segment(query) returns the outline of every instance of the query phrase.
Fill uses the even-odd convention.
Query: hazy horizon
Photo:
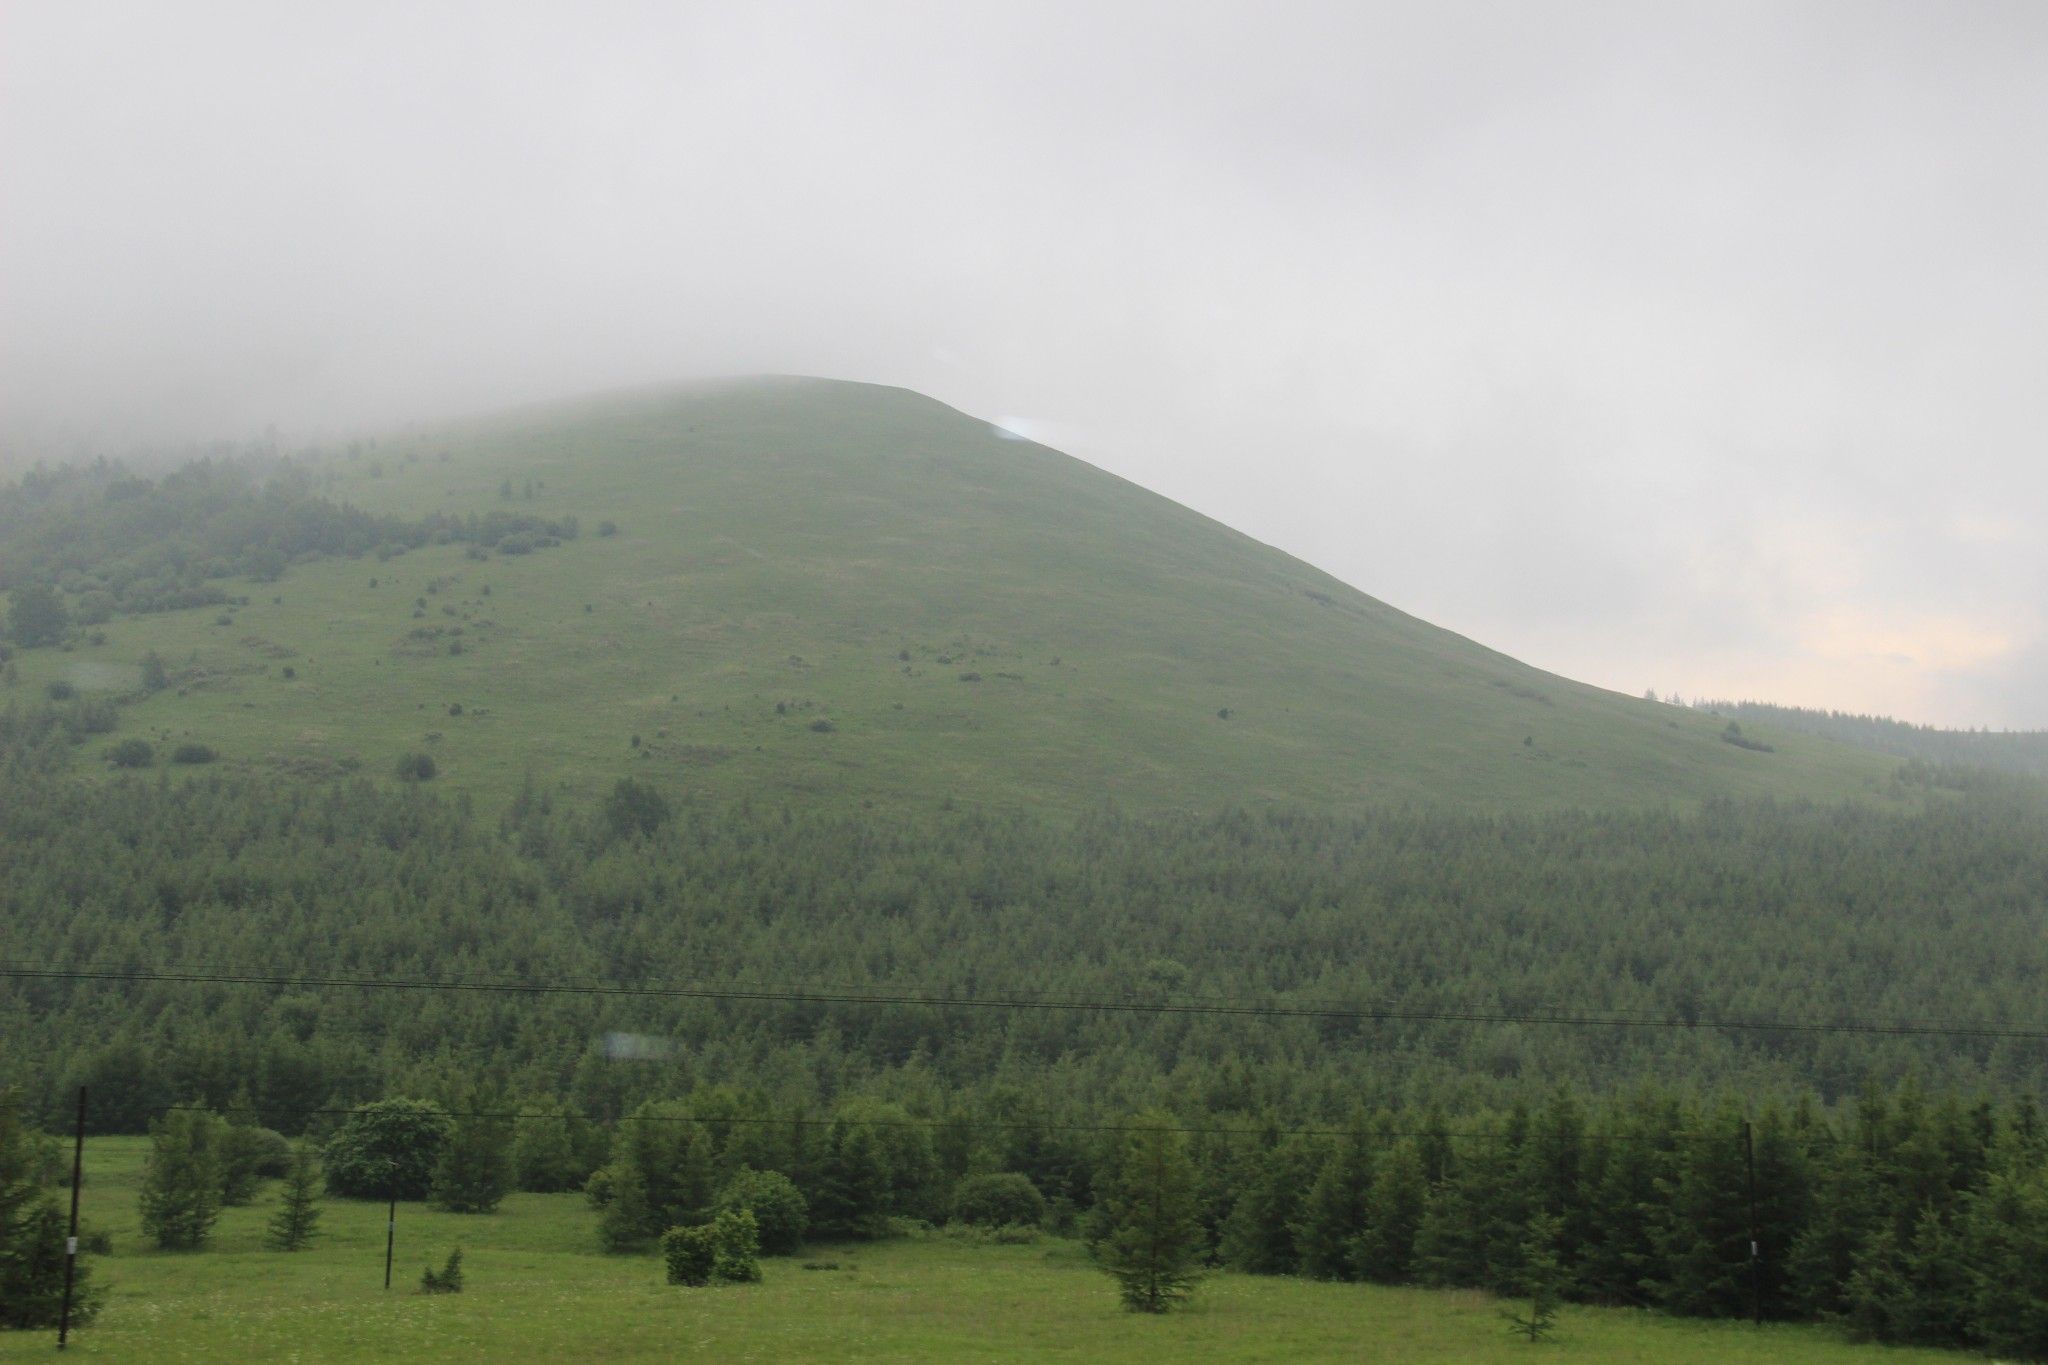
[[[1692,14],[1621,7],[1073,6],[996,17],[935,7],[475,7],[9,4],[0,54],[0,438],[7,458],[279,431],[288,443],[607,389],[765,371],[907,386],[1099,465],[1313,563],[1382,600],[1546,669],[1624,691],[1758,699],[1958,726],[2048,728],[2048,465],[2038,454],[2045,186],[2023,173],[2044,114],[2048,16],[2026,5],[1732,5]]]

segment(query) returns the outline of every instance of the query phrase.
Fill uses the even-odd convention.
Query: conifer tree
[[[1664,1192],[1676,1178],[1676,1164],[1668,1134],[1677,1126],[1675,1114],[1660,1111],[1662,1102],[1642,1097],[1625,1109],[1608,1113],[1602,1129],[1608,1140],[1592,1145],[1598,1168],[1589,1181],[1587,1226],[1589,1241],[1580,1256],[1579,1281],[1582,1292],[1593,1301],[1614,1306],[1648,1307],[1656,1295],[1662,1264],[1661,1232]]]
[[[1170,1117],[1156,1111],[1135,1117],[1119,1152],[1115,1170],[1100,1198],[1107,1231],[1096,1251],[1101,1262],[1118,1283],[1124,1304],[1134,1311],[1163,1313],[1191,1293],[1204,1249],[1196,1201],[1196,1173]]]
[[[1813,1215],[1812,1176],[1807,1156],[1782,1112],[1773,1107],[1765,1110],[1754,1125],[1753,1144],[1755,1175],[1755,1229],[1758,1245],[1752,1273],[1753,1310],[1772,1320],[1796,1316],[1789,1253]]]
[[[294,1145],[290,1164],[281,1185],[279,1207],[268,1224],[266,1243],[271,1249],[288,1252],[305,1249],[318,1234],[317,1226],[321,1213],[318,1196],[319,1173],[314,1150],[309,1142],[302,1140]]]
[[[1747,1164],[1741,1141],[1741,1118],[1725,1108],[1697,1126],[1706,1137],[1687,1143],[1679,1154],[1678,1178],[1667,1187],[1667,1220],[1663,1229],[1664,1275],[1661,1298],[1668,1310],[1687,1316],[1735,1316],[1744,1313],[1750,1304],[1752,1281]]]
[[[560,1104],[549,1102],[522,1106],[522,1118],[516,1123],[512,1154],[512,1161],[517,1189],[534,1193],[553,1193],[579,1189],[591,1173],[580,1148],[578,1138],[590,1125]]]
[[[1520,1273],[1520,1260],[1526,1236],[1524,1200],[1517,1182],[1519,1160],[1514,1128],[1505,1125],[1490,1135],[1497,1140],[1476,1142],[1459,1159],[1445,1183],[1430,1199],[1417,1233],[1415,1256],[1417,1278],[1424,1284],[1445,1287],[1474,1287],[1513,1293]]]
[[[1819,1160],[1813,1214],[1790,1244],[1787,1260],[1789,1292],[1796,1311],[1815,1317],[1840,1315],[1848,1312],[1847,1290],[1864,1250],[1883,1221],[1865,1150],[1853,1141],[1839,1142]]]
[[[63,1210],[37,1180],[35,1138],[21,1123],[14,1092],[0,1091],[0,1329],[27,1329],[54,1326],[58,1323],[65,1272],[67,1224]],[[81,1257],[77,1263],[72,1316],[73,1325],[84,1325],[98,1309],[103,1295],[91,1279],[90,1263]]]
[[[1842,1318],[1853,1339],[1880,1342],[1902,1341],[1901,1312],[1910,1292],[1895,1234],[1889,1224],[1881,1225],[1860,1251],[1842,1294],[1845,1308]]]
[[[1364,1231],[1373,1181],[1374,1149],[1361,1118],[1328,1155],[1302,1201],[1301,1215],[1294,1229],[1301,1273],[1319,1279],[1352,1280],[1359,1277],[1353,1256],[1358,1236]]]
[[[1965,1229],[1972,1286],[1970,1328],[1973,1336],[1991,1351],[2023,1359],[2048,1359],[2048,1168],[2007,1166],[1994,1171],[1972,1202]]]
[[[1566,1275],[1560,1263],[1558,1252],[1560,1225],[1558,1219],[1538,1212],[1528,1219],[1524,1241],[1519,1256],[1518,1293],[1529,1301],[1525,1311],[1508,1311],[1506,1315],[1513,1331],[1533,1343],[1547,1339],[1554,1330],[1563,1297]]]
[[[1545,1214],[1557,1224],[1554,1241],[1567,1285],[1574,1283],[1580,1250],[1591,1238],[1584,1187],[1586,1152],[1584,1115],[1575,1097],[1567,1090],[1559,1090],[1531,1117],[1527,1141],[1520,1153],[1520,1169],[1517,1182],[1531,1214]]]
[[[825,1240],[873,1237],[880,1231],[888,1188],[888,1171],[872,1128],[836,1119],[829,1132],[813,1190],[808,1196],[810,1227],[817,1237]]]
[[[197,1249],[207,1241],[221,1208],[219,1119],[211,1113],[187,1109],[171,1111],[153,1125],[140,1196],[141,1228],[161,1250]]]
[[[694,1226],[708,1221],[713,1197],[713,1170],[708,1138],[685,1106],[653,1102],[640,1105],[616,1130],[611,1168],[613,1194],[600,1222],[600,1235],[608,1250],[622,1250],[646,1245],[672,1226]]]
[[[1953,1231],[1950,1218],[1930,1207],[1921,1214],[1903,1258],[1903,1272],[1909,1289],[1899,1320],[1900,1341],[1929,1346],[1958,1345],[1966,1343],[1971,1287],[1961,1238]]]
[[[437,1208],[456,1213],[494,1213],[514,1184],[513,1149],[513,1120],[505,1114],[505,1098],[495,1091],[474,1091],[458,1117],[433,1173],[430,1199]]]
[[[1390,1149],[1377,1166],[1368,1200],[1364,1231],[1357,1238],[1351,1252],[1352,1263],[1362,1278],[1381,1283],[1404,1283],[1412,1277],[1415,1244],[1429,1196],[1420,1149],[1412,1139],[1403,1139]]]
[[[266,1145],[264,1132],[258,1125],[247,1088],[243,1086],[236,1091],[218,1134],[220,1139],[221,1203],[227,1207],[240,1207],[252,1201],[260,1184],[262,1162]]]
[[[1292,1137],[1263,1152],[1246,1176],[1249,1182],[1237,1199],[1226,1222],[1219,1249],[1223,1260],[1233,1268],[1250,1273],[1283,1275],[1294,1273],[1299,1263],[1294,1229],[1303,1214],[1304,1200],[1315,1169],[1312,1150],[1298,1137]]]

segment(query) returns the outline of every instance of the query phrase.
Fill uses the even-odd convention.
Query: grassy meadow
[[[408,750],[434,756],[442,785],[501,801],[528,775],[592,791],[629,772],[675,791],[852,805],[865,801],[1073,810],[1112,800],[1136,810],[1289,802],[1324,808],[1392,802],[1481,807],[1621,806],[1752,794],[1829,799],[1880,793],[1895,762],[1796,733],[1768,733],[1770,754],[1724,744],[1713,718],[1586,686],[1533,669],[1384,605],[1283,554],[1126,482],[909,392],[824,381],[758,380],[569,404],[397,434],[330,463],[333,496],[377,512],[523,512],[580,518],[580,538],[533,554],[470,559],[462,546],[297,564],[275,583],[227,582],[249,605],[113,619],[101,645],[20,653],[15,698],[33,698],[61,679],[88,693],[131,693],[146,650],[167,659],[177,686],[124,707],[121,731],[80,747],[80,770],[92,771],[118,737],[211,743],[230,764],[324,776],[354,770],[386,778]]]
[[[1948,1353],[1852,1346],[1824,1327],[1687,1322],[1633,1311],[1567,1308],[1553,1341],[1534,1347],[1508,1336],[1497,1301],[1479,1293],[1406,1290],[1218,1273],[1204,1281],[1186,1310],[1160,1318],[1128,1314],[1078,1243],[1050,1238],[1028,1245],[978,1245],[935,1234],[869,1245],[814,1248],[798,1259],[766,1259],[762,1284],[690,1290],[666,1286],[658,1257],[611,1257],[596,1251],[595,1216],[577,1195],[513,1195],[496,1215],[461,1216],[400,1204],[393,1289],[383,1290],[384,1206],[334,1200],[323,1204],[323,1237],[312,1250],[286,1255],[261,1248],[276,1188],[222,1217],[210,1250],[172,1254],[143,1250],[134,1212],[145,1139],[104,1137],[87,1143],[86,1224],[112,1234],[114,1254],[93,1259],[94,1275],[111,1290],[99,1321],[74,1336],[72,1355],[110,1361],[475,1359],[491,1361],[729,1359],[766,1360],[1223,1360],[1805,1362],[1958,1360]],[[468,1287],[456,1297],[414,1293],[422,1268],[461,1244]],[[46,1358],[54,1333],[0,1333],[0,1359]]]

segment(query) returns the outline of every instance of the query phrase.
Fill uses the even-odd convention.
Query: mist
[[[1001,15],[966,6],[9,4],[0,57],[0,459],[10,464],[277,429],[289,443],[595,389],[767,370],[905,385],[1069,451],[1301,556],[1385,600],[1546,668],[1619,689],[1778,700],[1957,725],[2048,727],[2048,463],[2041,459],[2048,185],[2038,173],[2048,15],[2031,4],[1040,6]]]

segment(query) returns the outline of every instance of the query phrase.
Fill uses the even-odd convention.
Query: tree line
[[[156,1119],[141,1200],[144,1233],[163,1249],[202,1248],[221,1206],[248,1202],[260,1177],[280,1181],[267,1244],[289,1252],[317,1237],[319,1188],[330,1198],[429,1200],[449,1212],[489,1215],[511,1191],[581,1192],[593,1211],[593,1243],[615,1254],[661,1251],[676,1284],[753,1278],[752,1255],[794,1255],[808,1243],[871,1239],[938,1222],[1021,1240],[1045,1231],[1084,1238],[1136,1310],[1171,1309],[1212,1268],[1338,1281],[1476,1289],[1533,1300],[1644,1307],[1685,1316],[1834,1321],[1860,1340],[1986,1348],[2008,1357],[2048,1359],[2048,1122],[2037,1103],[1875,1088],[1830,1111],[1806,1101],[1747,1110],[1729,1097],[1645,1086],[1593,1099],[1563,1087],[1537,1101],[1448,1119],[1441,1108],[1359,1111],[1333,1129],[1291,1130],[1278,1116],[1225,1128],[1206,1115],[1154,1110],[1097,1125],[1060,1125],[942,1095],[929,1107],[851,1096],[826,1113],[780,1108],[760,1092],[726,1085],[640,1105],[608,1126],[557,1099],[512,1100],[486,1083],[439,1102],[393,1098],[316,1116],[298,1144],[254,1127],[249,1111],[178,1107]],[[6,1174],[36,1167],[17,1129],[0,1128],[0,1212],[55,1204]],[[53,1215],[0,1217],[0,1247],[55,1237]],[[51,1255],[19,1255],[0,1264],[52,1266]]]

